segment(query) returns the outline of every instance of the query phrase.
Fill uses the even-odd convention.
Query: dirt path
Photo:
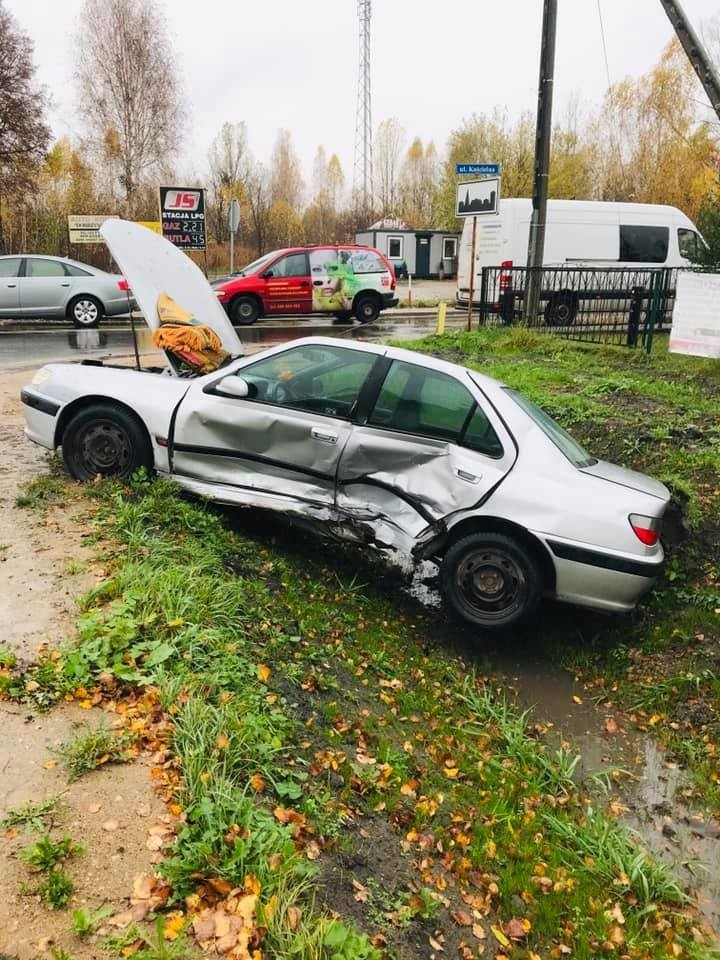
[[[62,947],[77,960],[106,956],[98,945],[98,937],[83,942],[71,932],[71,911],[84,906],[94,911],[108,903],[117,911],[125,909],[135,876],[152,870],[153,855],[146,845],[150,830],[166,813],[153,791],[146,761],[98,770],[69,786],[63,771],[53,762],[49,749],[73,738],[78,724],[96,721],[95,713],[67,703],[44,714],[14,703],[0,702],[0,819],[29,800],[37,802],[60,794],[60,811],[49,826],[55,840],[67,833],[86,846],[86,853],[69,861],[66,868],[77,886],[67,910],[50,911],[38,897],[20,893],[24,885],[32,887],[39,881],[18,854],[38,837],[14,828],[0,834],[0,955],[21,960],[49,956],[52,948]],[[18,391],[29,378],[28,373],[4,373],[0,387],[0,441],[4,453],[0,465],[0,603],[4,627],[0,641],[13,648],[22,659],[33,659],[42,643],[54,643],[74,630],[75,598],[94,582],[99,574],[90,564],[90,552],[82,543],[83,525],[79,509],[51,508],[46,514],[14,505],[20,486],[47,470],[42,449],[24,439]]]

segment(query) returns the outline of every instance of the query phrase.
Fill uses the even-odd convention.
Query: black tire
[[[128,478],[137,470],[143,467],[150,471],[153,466],[153,456],[150,441],[144,428],[133,415],[121,407],[108,403],[97,403],[80,410],[67,424],[62,437],[63,457],[68,470],[75,479],[85,481],[93,479],[97,476],[116,476],[122,479]]]
[[[92,296],[88,295],[81,295],[73,299],[68,306],[67,315],[77,329],[87,329],[94,328],[98,326],[103,315],[103,307],[99,300]]]
[[[231,308],[232,322],[238,326],[246,326],[254,324],[258,319],[260,315],[260,304],[255,298],[247,296],[239,296],[232,301]]]
[[[547,326],[569,326],[575,323],[577,309],[577,298],[571,291],[561,291],[550,296],[545,311],[545,321]]]
[[[339,311],[334,313],[335,320],[339,323],[346,323],[350,321],[352,317],[352,312],[347,310]]]
[[[368,295],[360,295],[357,299],[354,305],[354,313],[360,323],[371,323],[378,319],[380,311],[380,306],[377,297]]]
[[[539,604],[543,588],[542,576],[534,559],[524,546],[511,537],[499,533],[483,532],[468,535],[452,544],[443,558],[440,568],[440,586],[447,604],[466,622],[486,630],[500,630],[517,625],[530,616]]]

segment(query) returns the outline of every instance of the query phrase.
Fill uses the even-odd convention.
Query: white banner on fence
[[[676,286],[676,299],[674,307],[669,346],[670,352],[680,353],[705,357],[720,358],[720,275],[688,272],[679,272]]]

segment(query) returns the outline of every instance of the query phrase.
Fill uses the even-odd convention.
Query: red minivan
[[[381,310],[397,305],[394,270],[381,252],[373,248],[353,245],[324,245],[281,249],[264,255],[233,276],[215,281],[212,285],[219,300],[235,325],[251,325],[264,316],[319,314],[332,314],[343,321],[355,316],[362,324],[375,321]]]

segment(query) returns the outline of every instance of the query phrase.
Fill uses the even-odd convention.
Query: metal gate
[[[538,314],[533,317],[526,317],[525,302],[529,268],[499,266],[482,268],[479,302],[472,308],[479,310],[480,325],[509,325],[519,323],[568,339],[633,347],[642,346],[649,354],[654,333],[670,325],[674,301],[677,269],[660,268],[652,269],[565,267],[549,267],[537,268],[541,276]]]

